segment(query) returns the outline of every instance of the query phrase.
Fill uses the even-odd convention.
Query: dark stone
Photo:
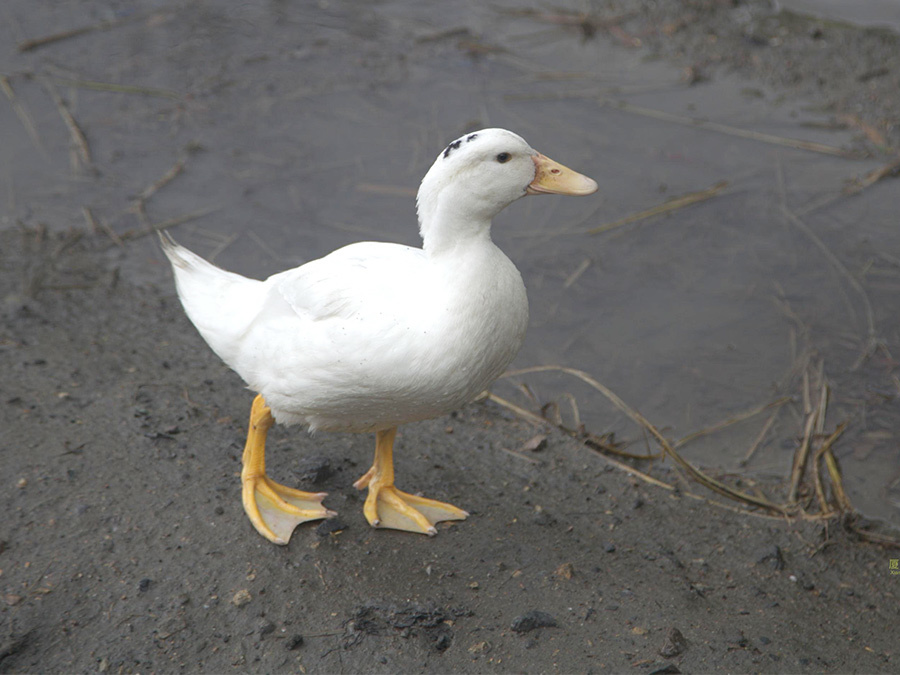
[[[437,651],[442,652],[446,651],[452,643],[452,639],[449,633],[445,632],[441,633],[435,641],[434,646]]]
[[[344,521],[337,517],[333,517],[320,522],[316,528],[316,533],[321,537],[326,537],[332,534],[336,534],[344,530],[348,527]]]
[[[288,639],[286,644],[286,648],[291,651],[296,650],[303,646],[304,642],[303,636],[299,634],[295,634]]]
[[[531,631],[538,628],[549,627],[556,627],[557,623],[553,616],[546,612],[538,610],[533,610],[515,618],[510,626],[512,630],[519,633],[523,633]]]
[[[604,551],[607,553],[612,553],[616,551],[616,545],[612,542],[606,542],[604,545]]]
[[[148,578],[144,578],[139,581],[138,586],[138,590],[142,593],[147,591],[153,583],[151,579]]]
[[[772,545],[757,552],[756,561],[757,564],[768,564],[773,570],[780,570],[784,569],[784,559],[780,548],[776,545]]]
[[[667,664],[660,667],[650,671],[649,675],[678,675],[682,672],[673,664]]]
[[[330,459],[324,456],[313,456],[306,458],[299,462],[294,472],[300,481],[313,484],[319,484],[324,482],[334,475],[335,471]]]
[[[730,645],[737,648],[746,648],[749,644],[749,642],[742,631],[738,630],[727,635],[726,642]]]
[[[547,527],[551,527],[557,524],[557,520],[545,510],[541,510],[536,513],[534,517],[534,523],[540,526]]]
[[[676,628],[671,628],[668,632],[665,641],[659,651],[660,655],[666,658],[672,658],[682,653],[687,647],[687,642],[682,633]]]

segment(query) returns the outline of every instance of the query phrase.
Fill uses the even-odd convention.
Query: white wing
[[[367,315],[381,314],[389,308],[395,313],[400,309],[410,306],[410,300],[420,296],[414,284],[427,262],[421,249],[390,243],[363,242],[343,247],[325,257],[273,276],[267,281],[300,318],[317,322],[329,319],[357,319]]]

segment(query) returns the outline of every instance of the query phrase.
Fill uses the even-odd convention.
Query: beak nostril
[[[553,174],[558,174],[560,173],[559,169],[552,169],[551,172]]]

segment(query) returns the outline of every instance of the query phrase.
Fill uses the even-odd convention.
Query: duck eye
[[[496,161],[500,163],[504,163],[508,162],[511,158],[510,153],[506,152],[501,152],[496,157]]]

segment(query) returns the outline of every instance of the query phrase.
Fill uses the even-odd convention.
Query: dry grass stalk
[[[824,415],[824,410],[827,405],[828,389],[827,384],[823,383],[819,403],[814,410],[805,408],[806,419],[801,443],[795,454],[791,474],[791,485],[788,499],[792,504],[798,500],[800,484],[806,469],[809,454],[812,447],[813,437],[820,420]],[[803,402],[806,406],[806,396]]]
[[[602,394],[616,407],[649,433],[663,450],[664,454],[668,456],[683,470],[697,482],[711,490],[731,499],[776,513],[789,515],[785,507],[774,503],[767,499],[748,494],[735,489],[707,475],[682,457],[656,427],[604,385],[583,371],[561,366],[539,366],[506,373],[505,377],[542,372],[562,372],[580,379]]]
[[[852,506],[843,486],[843,479],[832,447],[847,428],[847,422],[842,423],[828,436],[823,433],[830,389],[824,375],[824,364],[819,363],[814,372],[819,395],[814,405],[808,393],[806,398],[809,402],[805,408],[803,438],[796,452],[792,469],[790,499],[784,503],[776,503],[756,489],[754,495],[735,489],[708,475],[683,458],[676,449],[698,437],[719,431],[771,408],[776,408],[748,453],[748,457],[774,423],[775,417],[789,399],[785,398],[763,405],[685,437],[675,444],[670,443],[657,428],[605,386],[583,371],[561,366],[540,366],[508,372],[504,377],[546,372],[560,372],[578,378],[605,396],[608,400],[652,437],[665,454],[695,482],[744,506],[734,507],[687,492],[689,497],[746,514],[782,518],[800,517],[813,520],[828,520],[838,516],[853,516]],[[585,445],[603,457],[605,461],[649,483],[671,491],[676,487],[642,472],[610,456],[616,454],[634,460],[648,457],[623,452],[601,438],[593,436],[582,429],[573,430],[557,424],[566,434],[584,441]],[[807,511],[798,503],[804,478],[810,465],[819,510],[814,512]],[[540,425],[549,424],[550,420],[488,392],[487,398],[505,407],[524,419]],[[892,538],[856,529],[848,519],[846,524],[860,537],[882,545],[900,545]],[[809,390],[810,379],[808,370],[803,370],[804,389]],[[823,479],[820,466],[824,462],[829,481],[827,485]],[[747,508],[762,509],[762,513]]]
[[[125,232],[119,237],[124,241],[138,239],[153,233],[161,231],[192,221],[219,210],[219,207],[205,207],[181,216],[157,223],[149,225],[146,229],[132,229]]]
[[[169,169],[157,180],[142,191],[138,196],[138,200],[146,200],[170,182],[182,172],[186,164],[186,157],[180,157],[173,166]]]
[[[841,275],[859,296],[864,307],[867,329],[866,344],[863,356],[869,355],[878,344],[873,309],[867,293],[860,283],[856,278],[827,246],[815,232],[800,218],[784,205],[782,205],[782,211],[786,218],[801,232],[815,244],[835,270]]]
[[[686,194],[669,200],[664,203],[607,224],[587,230],[586,234],[599,234],[621,226],[673,211],[684,207],[710,199],[728,186],[728,181],[721,181],[706,189]]]
[[[858,158],[858,154],[844,149],[813,142],[794,139],[738,128],[697,118],[686,117],[622,102],[600,99],[601,103],[623,111],[651,118],[756,141],[794,149],[814,152],[847,158]]]
[[[837,512],[851,511],[850,503],[843,489],[842,477],[831,449],[832,445],[842,434],[848,424],[844,422],[839,424],[835,431],[824,440],[814,456],[813,467],[813,474],[815,482],[815,487],[820,510],[823,515],[830,512],[830,508],[820,470],[820,463],[823,457],[830,458],[825,461],[831,479],[832,491],[837,503],[836,508]]]
[[[85,220],[89,225],[93,233],[97,233],[101,228],[113,242],[120,247],[124,245],[121,239],[104,220],[98,221],[94,216],[90,208],[84,205],[82,209]]]
[[[390,196],[404,197],[405,198],[417,196],[417,189],[407,186],[383,184],[376,184],[363,182],[356,184],[355,190],[366,193]]]
[[[575,283],[592,264],[592,260],[589,258],[585,258],[568,277],[564,280],[563,288],[568,289]]]
[[[95,31],[107,30],[131,20],[137,17],[123,17],[92,24],[62,31],[38,38],[29,39],[19,43],[17,47],[18,52],[27,52],[50,44]]]
[[[739,466],[743,467],[749,463],[756,451],[758,449],[776,421],[781,411],[780,405],[769,417],[745,455],[743,459],[739,462]]]
[[[35,146],[44,158],[47,159],[48,155],[42,143],[35,124],[30,114],[23,104],[16,95],[8,78],[4,75],[0,75],[0,87],[10,102],[12,107]]]
[[[847,185],[843,191],[843,195],[848,196],[854,195],[873,185],[886,177],[895,177],[900,175],[900,154],[891,161],[884,165],[869,172],[861,179],[856,180]]]
[[[544,406],[543,415],[539,415],[524,408],[491,392],[486,392],[485,398],[509,410],[519,417],[537,425],[552,425],[572,437],[581,440],[588,446],[606,455],[616,455],[627,459],[638,460],[655,459],[661,457],[663,453],[651,454],[637,454],[626,452],[620,448],[624,446],[612,442],[605,437],[596,435],[584,430],[579,422],[574,430],[564,425],[558,415],[558,409]]]
[[[72,114],[65,102],[51,82],[43,78],[41,81],[51,98],[54,102],[69,132],[77,157],[84,168],[89,169],[93,169],[93,161],[89,145],[84,133]]]
[[[84,89],[109,92],[142,95],[177,100],[181,100],[185,97],[177,91],[160,88],[135,85],[102,82],[58,76],[46,76],[51,80],[58,84]]]
[[[750,419],[771,408],[779,408],[783,405],[791,401],[791,397],[783,397],[771,402],[760,405],[709,427],[692,433],[682,438],[673,444],[673,448],[679,448],[700,437],[715,433],[740,422]]]

